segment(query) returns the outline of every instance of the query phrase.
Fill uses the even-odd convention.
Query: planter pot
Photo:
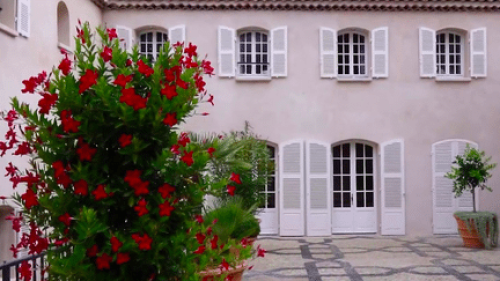
[[[243,277],[244,270],[246,269],[246,265],[242,264],[235,267],[236,268],[231,268],[227,271],[221,272],[221,268],[209,269],[206,271],[200,272],[199,274],[202,279],[200,280],[209,281],[217,280],[216,278],[220,277],[223,273],[228,273],[227,277],[230,277],[232,281],[241,281]]]
[[[470,232],[469,230],[465,221],[464,221],[455,215],[454,216],[457,222],[458,230],[463,240],[464,244],[465,247],[474,248],[483,248],[485,247],[479,234],[474,223],[471,220],[470,225]],[[487,223],[486,228],[486,232],[489,233],[489,226]]]

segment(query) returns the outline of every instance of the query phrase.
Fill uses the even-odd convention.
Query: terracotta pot
[[[464,244],[465,247],[474,248],[482,248],[486,247],[484,245],[473,221],[471,220],[469,224],[470,224],[470,232],[469,230],[465,221],[464,221],[455,215],[454,216],[457,222],[458,230],[463,240]],[[489,231],[489,224],[487,224],[486,227],[486,232],[488,235]]]
[[[240,265],[239,265],[234,268],[229,268],[229,270],[228,271],[224,271],[224,273],[228,273],[228,277],[233,278],[229,280],[236,281],[241,281],[243,276],[244,270],[246,269],[246,265],[242,264]],[[207,281],[211,281],[215,280],[214,278],[219,277],[223,274],[222,273],[220,268],[216,268],[214,269],[209,269],[206,271],[200,272],[199,274],[202,279],[201,280]]]

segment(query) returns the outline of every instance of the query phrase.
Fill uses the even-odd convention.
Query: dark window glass
[[[273,192],[275,191],[275,177],[273,176],[274,177],[269,177],[268,180],[268,191]]]
[[[339,193],[335,192],[333,195],[333,207],[342,207],[341,204],[341,193]]]
[[[366,195],[366,207],[374,207],[374,196],[373,192],[367,192]]]
[[[146,51],[146,45],[145,44],[141,44],[141,53],[147,52]]]
[[[364,43],[365,41],[365,37],[364,36],[360,36],[360,43]],[[363,44],[362,47],[364,47]]]
[[[343,207],[351,207],[351,193],[349,192],[344,192],[343,195]]]
[[[449,34],[449,43],[454,43],[454,35],[453,34]]]
[[[251,52],[251,44],[247,44],[246,46],[247,46],[246,50],[247,52]]]
[[[266,72],[268,69],[267,65],[263,65],[263,72]],[[267,58],[265,55],[264,59],[265,57],[264,62],[268,61],[267,60],[266,58]]]
[[[246,62],[252,62],[251,57],[250,53],[249,55],[248,53],[246,57]]]
[[[356,160],[356,173],[361,174],[363,173],[363,160]]]
[[[247,73],[251,73],[251,65],[247,65],[246,69]]]
[[[373,148],[371,146],[365,145],[365,153],[366,155],[364,156],[369,157],[373,157]]]
[[[361,66],[360,67],[360,74],[365,74],[366,73],[365,70],[365,66],[363,65]]]
[[[154,33],[151,32],[147,33],[147,40],[148,42],[152,42],[153,40],[153,34]]]
[[[144,34],[141,34],[140,39],[142,42],[145,41],[146,41],[146,36],[148,35]]]
[[[449,68],[449,74],[455,74],[455,70],[454,72],[455,69],[454,66],[450,65]]]
[[[348,55],[345,55],[344,58],[346,64],[349,64],[350,60]]]
[[[267,207],[270,208],[275,208],[275,193],[271,193],[267,194],[267,200],[268,202]]]
[[[366,176],[366,190],[373,190],[374,185],[373,180],[373,176]]]
[[[357,176],[356,179],[356,190],[361,191],[365,190],[364,189],[364,177],[362,176]]]
[[[261,55],[256,55],[256,62],[259,63],[261,62]]]
[[[461,62],[461,56],[457,55],[456,56],[456,63],[460,64]]]
[[[338,43],[343,43],[343,36],[341,35],[339,36],[338,37]]]
[[[373,160],[366,160],[366,173],[369,174],[373,173]]]
[[[351,187],[350,189],[350,177],[348,176],[344,176],[343,179],[343,190],[346,191],[350,191]]]
[[[344,34],[344,43],[349,43],[349,34]]]
[[[364,54],[365,52],[365,45],[360,45],[360,53]]]
[[[245,45],[244,44],[240,44],[240,52],[244,52],[245,50]]]
[[[256,52],[261,52],[261,44],[257,44],[256,47]]]
[[[454,67],[456,68],[456,74],[461,74],[461,69],[459,65],[458,65]]]
[[[261,33],[257,32],[256,33],[256,42],[260,42],[261,40]]]
[[[263,44],[263,52],[267,53],[268,52],[267,48],[267,44]]]
[[[262,40],[263,42],[267,42],[268,41],[267,36],[266,34],[262,34]]]
[[[345,67],[344,65],[344,73],[342,74],[349,74],[350,73],[349,68],[350,67],[346,65]]]
[[[459,45],[456,45],[456,53],[461,53],[461,45],[457,44]]]
[[[344,56],[340,55],[338,57],[338,62],[339,64],[343,64],[343,57]]]
[[[240,62],[243,62],[244,64],[245,60],[245,56],[246,55],[242,54],[240,56]]]
[[[338,74],[344,74],[343,69],[344,69],[340,64],[338,67]]]
[[[359,74],[359,67],[356,65],[354,65],[353,70],[353,74]]]
[[[158,32],[156,34],[156,38],[157,42],[161,42],[162,40],[162,33]]]
[[[256,74],[261,74],[261,65],[256,65]]]
[[[339,176],[334,176],[333,179],[333,189],[336,191],[340,191],[341,189],[341,177]]]
[[[246,41],[249,42],[251,41],[251,33],[247,33],[246,36]]]
[[[245,74],[245,69],[246,69],[244,65],[241,65],[240,68],[240,72],[241,74]]]
[[[344,45],[344,53],[349,53],[349,45]]]
[[[353,59],[353,63],[358,64],[359,64],[359,56],[354,56]],[[356,72],[356,67],[355,70]]]
[[[358,43],[358,34],[353,34],[353,43]]]
[[[263,57],[263,63],[267,63],[268,62],[267,59],[268,56],[264,54]],[[264,70],[267,70],[267,66],[265,66]]]
[[[333,173],[336,174],[340,174],[341,172],[340,164],[340,160],[334,160],[333,163]]]
[[[364,192],[357,192],[356,197],[356,206],[359,207],[365,207],[364,200]]]
[[[356,148],[356,157],[363,157],[363,144],[358,143],[357,142],[355,146],[356,146],[355,150]]]
[[[454,45],[450,44],[449,47],[449,53],[454,53],[455,52],[455,48]]]
[[[147,52],[153,52],[153,45],[151,44],[147,44]]]
[[[342,173],[345,174],[350,174],[350,161],[348,160],[343,160],[342,163],[343,163],[342,168]]]
[[[343,144],[342,147],[342,152],[343,150],[342,155],[344,157],[350,157],[350,144]]]
[[[353,53],[358,53],[358,45],[353,45]]]
[[[245,42],[245,35],[243,34],[241,35],[240,36],[240,40],[241,42]]]
[[[336,146],[334,147],[333,148],[333,157],[340,157],[340,146]]]

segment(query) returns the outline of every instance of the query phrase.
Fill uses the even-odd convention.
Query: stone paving
[[[342,236],[320,237],[322,238],[310,237],[285,238],[279,237],[261,237],[255,242],[267,250],[266,257],[252,261],[253,269],[245,272],[244,281],[364,281],[418,281],[425,280],[448,281],[458,280],[469,281],[475,280],[482,281],[500,281],[500,248],[489,250],[464,248],[460,237],[456,236],[412,237],[349,236]]]

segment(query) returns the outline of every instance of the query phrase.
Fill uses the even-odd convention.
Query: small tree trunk
[[[475,189],[473,187],[471,190],[472,195],[473,207],[473,211],[474,213],[478,212],[476,210],[475,193],[475,191],[474,193]]]

